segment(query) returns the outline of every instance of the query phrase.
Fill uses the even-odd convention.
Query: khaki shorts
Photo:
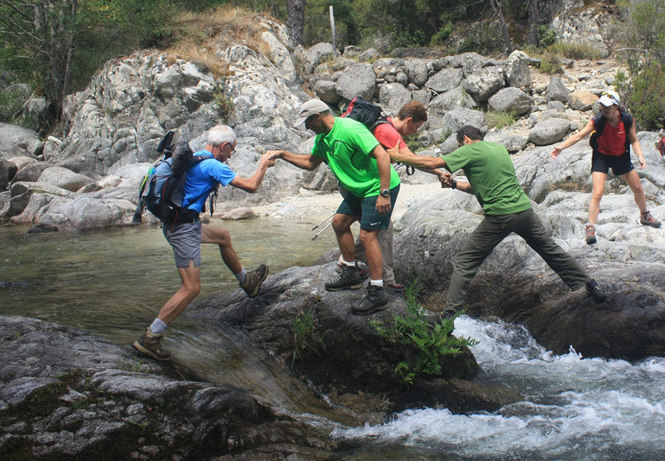
[[[201,221],[198,219],[192,222],[177,223],[173,225],[163,224],[163,230],[164,236],[172,247],[177,268],[182,268],[189,267],[191,261],[193,261],[195,267],[200,267],[201,263],[201,252],[200,248],[202,239],[201,232]]]

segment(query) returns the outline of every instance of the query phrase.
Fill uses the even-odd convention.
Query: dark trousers
[[[513,232],[521,236],[531,248],[535,250],[572,290],[576,290],[582,287],[590,280],[589,276],[573,258],[556,243],[547,232],[539,217],[531,209],[514,214],[486,216],[465,242],[460,252],[454,260],[454,269],[451,279],[446,302],[446,310],[457,311],[462,307],[466,293],[473,278],[484,260],[503,239]]]

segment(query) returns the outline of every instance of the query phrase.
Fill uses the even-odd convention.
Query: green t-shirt
[[[483,141],[473,143],[463,146],[451,153],[442,157],[452,173],[462,168],[471,185],[475,195],[486,215],[500,215],[517,213],[531,208],[530,200],[521,187],[517,178],[513,163],[507,150],[500,144]]]
[[[356,196],[361,198],[375,196],[380,193],[380,179],[376,160],[371,153],[379,143],[371,133],[363,124],[351,119],[336,117],[333,127],[328,134],[317,134],[311,154],[324,159],[341,185]],[[390,189],[400,184],[399,176],[391,165]]]

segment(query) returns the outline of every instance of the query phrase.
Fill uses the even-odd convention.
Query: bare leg
[[[333,228],[335,232],[341,253],[345,261],[350,262],[354,261],[355,257],[355,244],[352,232],[350,227],[357,219],[356,217],[339,213],[334,215],[332,222]]]
[[[182,281],[182,285],[178,291],[167,301],[158,314],[158,318],[165,323],[168,324],[180,315],[186,307],[200,292],[201,287],[200,282],[200,268],[194,266],[194,262],[190,261],[189,267],[183,268],[178,268],[179,273]]]
[[[592,224],[596,223],[599,212],[599,207],[604,191],[605,182],[607,177],[607,174],[599,172],[592,172],[592,179],[593,187],[591,199],[589,206],[588,217],[588,222]]]
[[[204,224],[202,226],[202,243],[210,243],[219,245],[220,252],[223,260],[227,267],[231,270],[234,275],[242,271],[243,267],[232,245],[231,237],[229,232],[222,228]]]
[[[377,238],[378,230],[368,230],[360,229],[360,239],[365,249],[371,280],[382,280],[383,264],[383,258],[380,245]]]
[[[634,169],[629,172],[622,175],[621,176],[630,188],[634,195],[634,199],[641,213],[647,212],[647,207],[645,194],[637,171]]]

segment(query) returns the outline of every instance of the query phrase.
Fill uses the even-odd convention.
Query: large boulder
[[[84,175],[72,172],[73,171],[61,167],[54,166],[44,169],[37,181],[57,186],[70,191],[75,192],[85,186],[94,182],[94,180]]]
[[[565,86],[562,80],[558,77],[551,77],[546,90],[547,101],[559,101],[564,103],[568,102],[568,95],[570,94],[570,90]]]
[[[458,131],[462,127],[466,125],[470,125],[479,129],[483,134],[487,132],[487,124],[485,114],[481,111],[463,108],[456,108],[446,113],[443,119],[444,126],[453,133]]]
[[[463,77],[463,70],[458,68],[444,68],[430,77],[425,84],[426,87],[437,93],[444,93],[453,89],[461,85]]]
[[[519,88],[509,87],[500,90],[489,98],[488,104],[491,109],[500,112],[504,112],[519,115],[530,112],[533,102],[532,98]]]
[[[465,72],[465,77],[463,83],[463,88],[478,102],[485,102],[491,96],[506,85],[506,79],[503,67],[497,66],[489,66],[476,69],[471,73]]]
[[[187,370],[171,367],[163,368],[153,362],[138,359],[129,347],[121,347],[84,331],[34,319],[2,316],[0,320],[0,359],[4,365],[0,370],[0,419],[4,431],[0,439],[0,451],[5,459],[211,459],[228,456],[250,459],[327,459],[335,444],[325,432],[304,424],[242,390],[226,385],[219,386],[183,377],[193,375]]]
[[[570,93],[567,97],[567,101],[569,106],[574,110],[581,111],[585,111],[590,110],[593,106],[599,99],[596,95],[588,91],[581,90]]]
[[[386,85],[381,86],[379,93],[379,101],[382,106],[387,108],[391,113],[396,114],[400,110],[403,105],[411,101],[411,93],[401,83],[391,83]]]
[[[7,159],[20,156],[26,156],[34,158],[42,154],[43,146],[43,142],[39,139],[38,135],[35,131],[14,125],[4,123],[0,123],[0,137],[3,141],[0,147],[0,157]]]
[[[527,54],[522,51],[516,50],[509,55],[506,65],[506,78],[508,86],[524,89],[528,89],[531,85],[531,78],[529,64],[529,58]]]
[[[348,101],[352,100],[355,97],[360,97],[366,100],[372,100],[376,89],[376,77],[372,65],[365,63],[360,63],[347,68],[336,82],[336,91],[339,96]]]
[[[538,146],[549,145],[561,141],[570,130],[570,122],[567,120],[559,118],[550,118],[537,123],[532,130],[529,136],[529,141]]]

